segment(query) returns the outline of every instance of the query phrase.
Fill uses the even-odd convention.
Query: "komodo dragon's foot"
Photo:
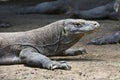
[[[48,65],[48,69],[52,70],[56,69],[60,69],[69,70],[71,69],[71,66],[64,61],[58,61],[60,62],[52,61],[52,63]]]
[[[100,37],[89,41],[88,43],[87,41],[87,45],[92,45],[90,44],[97,45],[102,45],[104,42],[103,37]]]
[[[88,52],[84,49],[82,48],[78,48],[80,49],[69,49],[64,52],[66,56],[74,56],[84,54]]]
[[[120,31],[117,32],[107,36],[99,37],[95,39],[89,41],[87,44],[91,44],[98,45],[111,44],[120,43]]]
[[[8,28],[12,25],[11,24],[3,22],[0,21],[0,28]]]

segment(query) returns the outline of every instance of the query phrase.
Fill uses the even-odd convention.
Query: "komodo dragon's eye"
[[[83,24],[81,23],[74,23],[73,25],[76,27],[82,27]]]

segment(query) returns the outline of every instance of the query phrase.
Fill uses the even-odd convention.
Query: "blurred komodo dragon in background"
[[[99,37],[88,42],[87,44],[101,45],[108,44],[113,44],[120,43],[120,31],[117,32],[107,36]]]
[[[68,0],[57,0],[55,1],[43,2],[34,6],[31,6],[23,8],[17,11],[18,14],[26,14],[37,13],[50,14],[58,14],[67,12],[69,9],[69,5],[67,1]]]
[[[40,67],[52,70],[55,69],[63,69],[67,70],[71,69],[71,66],[67,64],[67,63],[63,61],[59,62],[50,60],[47,56],[67,56],[78,55],[85,52],[85,50],[83,49],[67,49],[69,48],[79,41],[85,34],[89,34],[99,27],[99,23],[95,21],[88,21],[80,19],[63,19],[65,20],[60,20],[52,23],[48,25],[41,28],[31,30],[23,32],[18,32],[4,33],[0,33],[0,63],[1,65],[10,64],[24,64],[28,66],[35,67]]]
[[[97,7],[92,9],[86,10],[80,11],[82,10],[77,10],[73,11],[75,10],[71,11],[69,11],[65,14],[69,14],[71,18],[75,18],[86,19],[109,19],[118,20],[118,16],[119,2],[118,0],[114,0],[110,2],[105,5]]]

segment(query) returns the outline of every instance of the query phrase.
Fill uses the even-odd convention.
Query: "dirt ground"
[[[67,71],[65,70],[55,70],[53,71],[44,69],[27,67],[23,65],[14,65],[0,66],[0,80],[120,80],[120,44],[108,45],[97,46],[95,45],[86,45],[86,42],[96,37],[110,34],[120,30],[120,21],[104,20],[98,20],[98,21],[101,25],[100,29],[99,29],[95,32],[89,35],[87,35],[78,42],[74,47],[74,48],[78,48],[81,47],[86,49],[88,53],[89,54],[86,54],[78,56],[74,56],[70,57],[71,56],[65,57],[53,57],[50,59],[57,60],[63,60],[68,61],[68,63],[72,65],[72,69]],[[15,14],[14,11],[21,7],[18,5],[11,4],[9,5],[0,5],[0,18],[2,21],[9,22],[12,24],[12,27],[3,29],[4,28],[0,28],[0,32],[6,32],[23,31],[30,30],[32,29],[41,27],[50,23],[57,20],[68,18],[66,15],[47,15],[37,14],[21,15]]]

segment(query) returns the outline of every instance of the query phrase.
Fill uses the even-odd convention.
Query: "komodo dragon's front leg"
[[[70,68],[72,67],[65,62],[61,62],[63,61],[59,62],[50,60],[49,58],[37,52],[32,48],[26,48],[22,50],[20,54],[20,56],[22,63],[28,66],[35,67],[41,67],[52,70],[57,69],[63,69],[67,70],[72,69]]]

